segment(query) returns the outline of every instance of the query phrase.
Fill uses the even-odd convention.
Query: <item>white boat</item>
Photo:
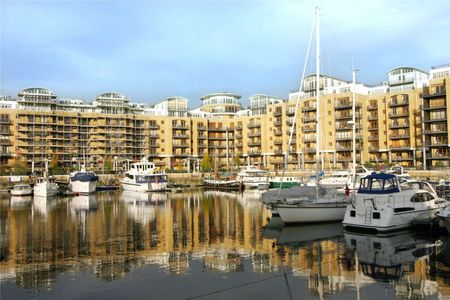
[[[95,193],[97,184],[99,177],[95,173],[87,171],[83,164],[80,171],[72,172],[69,179],[69,189],[75,194],[86,194]]]
[[[244,166],[237,175],[237,180],[242,182],[244,188],[248,188],[250,189],[254,188],[261,189],[268,189],[270,184],[269,181],[268,171],[260,169],[255,166]]]
[[[334,222],[343,220],[347,205],[350,200],[350,198],[337,192],[337,190],[331,189],[326,189],[315,187],[302,187],[299,190],[299,194],[289,198],[285,198],[277,203],[272,204],[272,206],[278,213],[283,222],[287,224],[298,223],[313,223]],[[289,190],[293,191],[293,187]]]
[[[16,184],[10,192],[12,196],[23,196],[32,195],[33,191],[32,187],[28,184]]]
[[[450,182],[447,181],[447,182],[443,179],[442,178],[436,186],[436,191],[439,197],[443,198],[448,201],[450,201]]]
[[[440,223],[439,224],[447,229],[448,233],[450,233],[450,205],[448,205],[435,214],[440,219]]]
[[[126,172],[124,177],[119,180],[124,190],[140,192],[148,192],[163,191],[167,190],[167,174],[158,172],[153,162],[148,162],[146,158],[142,158],[141,162],[131,164],[131,168]]]
[[[59,188],[53,177],[40,177],[36,179],[34,186],[34,196],[43,197],[49,197],[56,196],[59,192]]]
[[[330,188],[341,188],[345,187],[346,184],[348,184],[349,179],[351,176],[351,172],[347,171],[335,171],[332,175],[328,176],[321,177],[319,180],[319,184],[321,187]],[[309,186],[314,186],[318,183],[316,179],[312,179],[307,182],[308,187]]]
[[[354,229],[363,229],[381,232],[396,230],[409,227],[416,223],[422,223],[431,222],[434,218],[436,212],[446,206],[446,201],[439,197],[434,193],[425,189],[416,189],[407,183],[401,184],[398,177],[394,174],[374,173],[361,179],[361,183],[354,201],[348,205],[343,223],[344,227],[349,230]]]

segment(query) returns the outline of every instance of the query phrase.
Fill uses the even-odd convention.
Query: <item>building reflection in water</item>
[[[38,288],[50,285],[59,272],[93,272],[100,280],[109,281],[124,278],[129,271],[138,267],[157,267],[169,274],[191,274],[193,261],[201,262],[202,272],[287,272],[297,278],[307,278],[309,292],[320,297],[329,294],[336,294],[347,288],[358,291],[365,286],[388,280],[398,296],[412,295],[419,298],[425,298],[431,295],[449,296],[448,239],[435,242],[405,233],[391,237],[376,237],[343,233],[341,224],[328,224],[286,227],[276,218],[269,219],[270,213],[259,201],[260,191],[247,191],[243,193],[227,193],[214,191],[188,190],[182,193],[144,194],[116,191],[52,200],[32,199],[17,199],[1,202],[0,237],[2,280],[15,280],[18,286],[26,288]]]

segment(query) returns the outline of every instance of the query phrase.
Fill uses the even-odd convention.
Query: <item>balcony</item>
[[[368,131],[378,131],[378,126],[368,126]]]
[[[9,125],[13,123],[12,122],[10,119],[6,118],[0,118],[0,124],[5,124]]]
[[[394,129],[405,128],[409,128],[409,123],[406,123],[402,124],[397,124],[389,125],[389,129]]]
[[[316,137],[314,136],[310,137],[304,137],[304,142],[314,142],[316,141]]]
[[[215,132],[227,132],[225,131],[230,130],[230,128],[216,127],[212,127],[214,126],[210,127],[209,126],[208,131]]]
[[[189,145],[181,143],[173,143],[173,148],[188,148],[189,146]]]
[[[441,117],[437,118],[431,118],[427,120],[424,120],[425,123],[440,122],[446,122],[447,120],[447,118],[445,117]]]
[[[238,130],[242,130],[243,129],[242,125],[238,125],[240,124],[236,125],[235,129]]]
[[[254,151],[249,151],[248,154],[250,156],[257,156],[261,155],[261,151],[257,150],[252,150]]]
[[[393,157],[390,159],[394,162],[410,161],[412,161],[415,159],[412,157]]]
[[[282,121],[281,120],[277,120],[273,122],[273,125],[276,126],[281,126],[282,125]]]
[[[407,117],[409,116],[409,112],[402,112],[398,113],[390,113],[389,116],[391,118],[400,118]]]
[[[158,148],[159,146],[159,144],[157,143],[151,143],[150,145],[149,143],[149,148]]]
[[[304,126],[303,125],[302,130],[304,133],[310,132],[314,132],[316,131],[316,127],[314,126]]]
[[[227,139],[226,136],[209,136],[208,140],[221,140],[225,141]],[[228,138],[231,139],[231,137]]]
[[[369,135],[368,140],[369,141],[378,141],[379,140],[379,136],[377,135]]]
[[[175,139],[188,139],[189,137],[189,135],[187,134],[174,134],[173,137]]]
[[[378,109],[378,105],[376,104],[370,104],[367,106],[367,110],[372,111],[372,110],[376,110]]]
[[[377,152],[379,151],[379,147],[370,146],[369,149],[369,151],[370,153]]]
[[[424,99],[428,98],[434,98],[446,96],[446,92],[445,88],[440,88],[430,92],[428,91],[423,93],[423,97]]]
[[[159,136],[159,134],[157,133],[149,133],[148,137],[149,136],[151,138],[158,138]]]
[[[273,112],[273,116],[277,117],[282,115],[282,111],[280,110],[276,110]]]
[[[198,135],[198,139],[201,140],[207,139],[206,135]]]
[[[294,116],[295,114],[295,108],[291,109],[289,109],[286,111],[286,115],[289,116]]]
[[[392,151],[404,151],[411,150],[409,145],[399,145],[397,146],[391,146],[390,149]]]
[[[153,129],[154,130],[159,129],[159,126],[157,124],[153,124],[151,123],[148,125],[148,129]]]
[[[249,138],[254,137],[259,137],[261,136],[261,132],[250,132],[249,134],[248,132],[248,137],[251,137]]]
[[[185,124],[172,124],[172,129],[185,130],[189,129],[189,127]]]
[[[303,112],[315,111],[316,110],[316,106],[314,105],[309,105],[304,107],[300,110]]]
[[[274,152],[275,155],[283,155],[283,150],[281,149],[275,149]]]
[[[311,117],[307,116],[309,117],[304,117],[302,118],[302,122],[309,122],[316,121],[316,117],[314,116],[309,116]]]
[[[198,131],[203,131],[207,130],[207,127],[203,125],[198,125],[197,128]]]
[[[0,145],[4,145],[8,146],[12,145],[11,141],[8,139],[0,139]]]
[[[279,139],[281,140],[274,140],[274,145],[282,145],[283,144],[283,140]]]
[[[408,134],[392,134],[391,136],[390,134],[390,139],[393,140],[405,139],[409,139],[410,137],[410,135]]]
[[[337,152],[343,152],[352,151],[353,148],[350,146],[337,146],[336,149]]]
[[[249,147],[261,146],[261,141],[249,141],[248,144]]]
[[[316,152],[316,148],[305,148],[303,152],[306,153],[315,153]]]
[[[444,135],[448,133],[448,131],[446,130],[426,130],[423,132],[427,135]]]
[[[262,125],[259,123],[248,123],[247,126],[248,129],[260,127]]]
[[[442,141],[436,141],[426,144],[426,147],[433,148],[448,147],[449,145],[448,141],[444,141],[446,140]]]
[[[444,105],[424,105],[423,108],[423,110],[427,111],[438,110],[445,110],[446,108],[446,106]]]
[[[402,100],[393,100],[389,102],[388,106],[391,107],[407,106],[409,105],[409,101],[406,99]]]
[[[369,115],[368,116],[368,120],[370,121],[374,121],[378,120],[378,116],[376,113],[375,115],[371,114]]]
[[[335,116],[335,120],[341,120],[352,119],[352,115],[350,114],[336,114]]]
[[[274,135],[277,136],[281,136],[282,134],[282,130],[274,130]]]

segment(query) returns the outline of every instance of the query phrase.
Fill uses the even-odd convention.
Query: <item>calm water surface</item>
[[[250,191],[243,194],[196,190],[187,190],[182,193],[152,194],[139,194],[128,192],[104,192],[91,196],[51,199],[12,198],[4,194],[0,201],[0,235],[1,299],[293,299],[378,299],[382,298],[419,299],[450,299],[450,239],[448,235],[433,237],[410,232],[400,232],[390,236],[370,236],[344,233],[340,224],[283,227],[279,219],[270,217],[270,213],[259,201],[260,191]]]

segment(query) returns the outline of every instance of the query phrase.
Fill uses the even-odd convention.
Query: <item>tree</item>
[[[201,162],[201,168],[203,172],[210,172],[211,170],[211,160],[208,154],[205,154]]]
[[[10,162],[10,167],[12,176],[13,175],[27,175],[29,172],[28,164],[26,160],[23,156],[19,155],[16,155]]]
[[[242,162],[241,163],[241,158],[239,154],[237,154],[234,159],[234,162],[238,169],[240,167]]]
[[[103,163],[104,163],[104,172],[107,174],[111,174],[113,170],[112,160],[110,156],[106,156]]]
[[[63,173],[61,168],[59,167],[59,163],[58,156],[55,154],[54,153],[51,157],[50,165],[49,169],[49,173],[50,175],[54,175]]]

